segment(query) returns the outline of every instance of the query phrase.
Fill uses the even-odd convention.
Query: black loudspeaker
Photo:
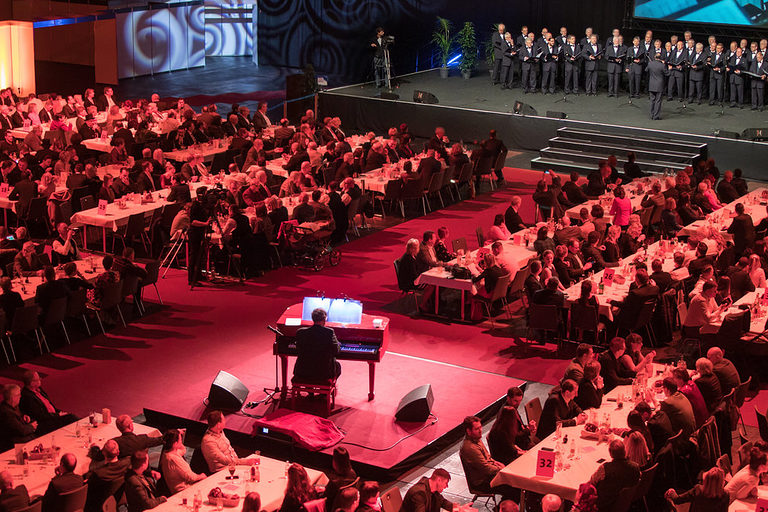
[[[296,100],[311,94],[315,91],[314,90],[310,79],[306,73],[300,73],[286,76],[286,100]],[[288,119],[298,121],[305,112],[305,111],[314,107],[314,99],[310,97],[302,100],[289,102],[287,104],[287,115]]]
[[[514,113],[516,114],[537,116],[538,114],[534,107],[519,101],[515,101],[513,109]]]
[[[758,128],[748,128],[743,131],[741,135],[743,139],[755,141],[764,141],[768,140],[768,129]]]
[[[565,119],[567,118],[567,114],[563,112],[555,111],[547,111],[546,113],[546,117],[548,118]]]
[[[414,389],[402,398],[398,406],[395,416],[396,421],[415,422],[423,422],[427,420],[430,414],[434,400],[432,389],[430,383]]]
[[[398,94],[384,91],[382,91],[379,96],[382,99],[394,100],[398,100],[400,97]]]
[[[719,129],[713,131],[713,135],[716,137],[739,139],[740,137],[739,133],[738,132],[734,132],[723,130],[719,130]]]
[[[208,407],[212,409],[218,409],[228,411],[237,411],[241,409],[247,398],[249,391],[247,387],[236,377],[224,371],[220,371],[211,385],[208,397]]]
[[[439,103],[438,98],[433,94],[425,91],[415,90],[413,94],[413,101],[417,103],[434,104]]]

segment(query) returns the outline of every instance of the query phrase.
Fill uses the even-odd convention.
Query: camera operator
[[[190,225],[188,231],[188,247],[189,261],[187,262],[188,272],[188,282],[191,287],[197,285],[200,278],[201,266],[206,233],[212,221],[212,212],[207,200],[207,191],[206,187],[200,187],[197,191],[196,199],[191,203],[189,213]]]
[[[374,50],[373,62],[375,77],[375,83],[377,88],[380,88],[386,85],[386,70],[385,49],[388,44],[388,40],[389,38],[384,35],[385,33],[383,28],[377,26],[375,38],[371,41],[370,45]]]
[[[78,252],[74,237],[78,230],[77,228],[70,228],[66,223],[62,222],[57,225],[57,236],[54,240],[52,246],[52,264],[57,265],[68,263],[78,259]]]

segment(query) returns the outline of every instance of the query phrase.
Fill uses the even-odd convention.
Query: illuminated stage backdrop
[[[197,67],[205,65],[205,20],[202,2],[188,2],[161,8],[137,9],[116,11],[118,69],[118,78],[123,78]]]
[[[251,55],[253,50],[253,29],[252,14],[255,4],[254,0],[205,0],[205,56],[234,56]]]

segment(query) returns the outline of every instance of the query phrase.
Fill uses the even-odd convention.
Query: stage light
[[[457,62],[456,61],[462,57],[462,54],[460,53],[451,58],[447,63],[448,66],[452,65]]]
[[[33,29],[33,22],[9,21],[1,21],[0,26],[0,88],[11,87],[15,93],[21,96],[25,96],[35,91],[35,75]]]

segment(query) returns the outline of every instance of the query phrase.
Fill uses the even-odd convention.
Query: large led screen
[[[691,22],[713,24],[763,26],[768,25],[768,3],[762,0],[635,0],[634,11],[634,16],[640,18],[657,19],[667,21]]]

